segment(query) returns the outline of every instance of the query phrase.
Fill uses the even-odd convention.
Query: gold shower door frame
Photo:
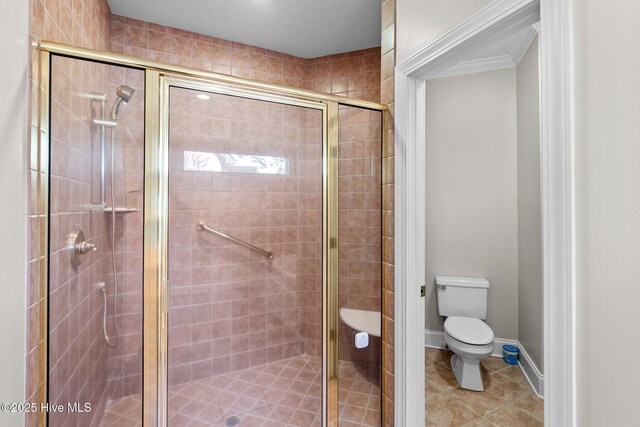
[[[156,137],[159,143],[145,144],[145,159],[151,159],[147,176],[147,162],[145,162],[145,225],[154,224],[158,239],[150,237],[149,248],[155,248],[149,255],[155,259],[147,260],[145,251],[145,323],[151,324],[153,319],[157,319],[158,328],[155,333],[144,336],[145,360],[144,397],[143,401],[145,416],[144,425],[167,426],[168,400],[168,321],[169,299],[168,265],[169,133],[170,114],[169,93],[171,88],[187,89],[239,97],[320,110],[323,116],[323,292],[322,310],[323,340],[322,405],[323,425],[338,426],[338,353],[337,342],[338,320],[338,272],[337,243],[337,165],[338,103],[302,99],[197,79],[153,72],[146,75],[146,134]],[[147,271],[146,265],[155,265],[155,272]],[[157,295],[156,299],[151,297],[147,308],[147,295]],[[156,370],[154,374],[150,372],[155,366]],[[151,407],[155,400],[156,408]],[[147,234],[145,230],[145,248]]]
[[[387,106],[383,104],[312,91],[271,84],[223,74],[210,72],[123,55],[86,49],[42,40],[38,45],[39,58],[37,74],[42,89],[38,91],[33,114],[39,118],[40,130],[31,140],[31,151],[38,160],[38,171],[48,174],[49,152],[49,91],[51,80],[49,65],[53,55],[145,70],[144,211],[143,308],[143,426],[167,426],[168,318],[168,211],[169,93],[170,87],[176,87],[229,95],[321,110],[323,115],[323,295],[322,307],[323,343],[322,425],[329,427],[338,426],[338,192],[338,106],[345,105],[381,112],[381,142],[384,147],[386,135]],[[48,369],[46,357],[41,357],[38,364],[38,394],[40,402],[47,402]],[[41,318],[39,346],[41,354],[47,354],[48,326]],[[48,186],[38,186],[36,199],[46,205],[49,195]],[[46,416],[38,415],[38,425],[46,425]],[[38,236],[46,240],[48,231],[43,227]],[[40,275],[48,280],[48,269],[44,268]],[[45,307],[48,301],[48,294],[43,291]],[[384,404],[380,415],[384,419]]]

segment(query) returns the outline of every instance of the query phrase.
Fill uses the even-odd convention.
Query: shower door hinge
[[[426,295],[426,285],[424,285],[420,287],[420,295],[421,297],[425,297]]]

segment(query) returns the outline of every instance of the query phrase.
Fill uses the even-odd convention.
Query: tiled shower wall
[[[379,102],[380,98],[380,48],[374,48],[310,59],[301,58],[257,47],[251,46],[115,15],[111,16],[111,51],[164,62],[284,85]]]
[[[112,20],[112,51],[121,53],[250,78],[357,98],[380,101],[380,49],[376,48],[310,59],[304,59],[268,50],[113,15]],[[349,148],[341,153],[344,182],[340,191],[345,202],[341,211],[346,227],[350,225],[354,242],[366,240],[366,251],[352,243],[350,249],[345,249],[340,281],[343,285],[341,306],[381,311],[380,216],[374,213],[381,205],[380,178],[380,115],[360,109],[344,109],[341,136]],[[301,294],[304,299],[301,303],[309,309],[302,324],[307,344],[318,354],[320,350],[320,306],[317,302],[321,296],[321,270],[315,276],[305,273],[311,265],[320,263],[319,259],[299,260],[306,268],[300,268]],[[371,347],[366,350],[356,350],[352,342],[350,330],[342,324],[342,359],[374,365],[380,363],[380,340],[373,338]],[[366,173],[349,168],[363,169],[366,161],[376,168]],[[362,259],[349,264],[349,253]],[[345,208],[350,203],[355,208]],[[368,174],[371,179],[365,183]],[[361,224],[360,229],[353,224]]]
[[[310,64],[308,79],[310,83],[310,89],[342,96],[367,100],[379,103],[380,97],[380,48],[371,48],[363,50],[315,58],[308,60]]]
[[[338,219],[339,233],[339,306],[348,308],[378,312],[381,311],[381,137],[381,112],[341,105],[339,112],[339,211]],[[359,350],[354,346],[353,330],[341,321],[339,333],[339,345],[340,359],[360,364],[379,367],[381,363],[381,338],[370,336],[369,347]]]
[[[233,42],[186,31],[115,15],[111,16],[111,51],[178,65],[254,79],[301,88],[309,88],[311,66],[307,60],[278,52]]]
[[[31,33],[35,40],[48,40],[98,50],[109,50],[111,34],[110,25],[111,12],[107,0],[31,0],[31,20],[30,25]]]
[[[381,193],[381,113],[358,108],[341,106],[340,110],[339,139],[339,234],[340,238],[339,257],[339,306],[372,311],[381,311],[381,219],[380,215]],[[380,47],[365,50],[345,53],[311,59],[311,89],[343,96],[380,102]],[[339,359],[363,365],[380,366],[381,340],[371,336],[369,348],[356,350],[353,341],[353,331],[340,321]]]
[[[59,303],[60,312],[52,315],[52,328],[56,324],[55,336],[52,335],[52,362],[57,362],[58,372],[51,376],[52,393],[61,393],[59,397],[74,399],[81,388],[94,396],[94,415],[100,413],[100,399],[104,399],[103,388],[106,377],[105,348],[98,338],[96,311],[89,308],[100,304],[94,299],[100,295],[91,291],[92,275],[100,273],[104,267],[104,257],[108,254],[109,246],[104,237],[104,224],[83,208],[89,193],[87,175],[75,167],[89,166],[86,149],[88,140],[78,141],[79,136],[87,137],[84,119],[88,114],[86,100],[58,92],[65,107],[59,111],[61,115],[58,130],[63,132],[56,144],[68,157],[59,164],[52,164],[57,170],[56,176],[52,176],[52,197],[57,190],[60,199],[52,198],[52,231],[52,248],[59,249],[70,225],[78,223],[95,232],[99,243],[104,244],[101,259],[91,258],[76,273],[63,260],[65,254],[59,254],[51,264],[51,285],[57,295],[51,298],[52,309]],[[45,297],[47,249],[46,240],[40,238],[46,231],[46,205],[43,199],[38,199],[38,190],[47,187],[46,165],[38,165],[37,149],[30,149],[28,163],[28,179],[30,195],[29,213],[28,292],[28,319],[26,402],[46,402],[43,384],[47,377],[44,362],[46,354],[41,328],[45,325],[46,307]],[[77,0],[51,1],[31,0],[30,31],[32,40],[42,39],[107,51],[110,44],[110,11],[106,0]],[[64,66],[62,70],[53,70],[67,83],[58,89],[90,90],[87,86],[91,79],[101,87],[108,87],[108,76],[90,72],[77,66]],[[38,104],[38,65],[35,61],[29,68],[31,85],[29,91],[30,107],[33,112]],[[40,124],[35,113],[29,121],[30,146],[36,147]],[[80,416],[67,419],[56,418],[51,421],[70,425],[89,425],[89,417]],[[42,421],[43,413],[28,413],[26,419],[27,426],[33,426]],[[73,164],[70,159],[80,162]]]
[[[370,311],[381,311],[381,224],[380,207],[382,199],[381,192],[381,114],[359,108],[341,106],[340,111],[339,140],[339,234],[340,238],[339,257],[339,306]],[[311,89],[343,96],[380,102],[380,47],[311,59],[312,67]],[[341,321],[339,333],[339,359],[363,365],[379,366],[381,362],[381,340],[370,336],[370,347],[356,350],[353,340],[353,331]]]

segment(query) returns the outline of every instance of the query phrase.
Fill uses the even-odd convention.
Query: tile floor
[[[288,426],[305,427],[320,426],[321,394],[321,367],[320,358],[304,355],[261,366],[169,387],[169,427],[194,426],[224,426],[224,420],[233,415],[241,417],[237,427],[264,426]],[[340,383],[339,387],[340,413],[340,426],[380,426],[380,401],[379,374],[376,370],[359,367],[347,362],[340,362]],[[140,418],[142,403],[139,396],[130,396],[125,398],[110,402],[101,422],[102,427],[128,427],[141,426]]]
[[[169,426],[222,426],[226,417],[237,414],[241,417],[240,427],[253,426],[292,426],[303,427],[320,425],[320,359],[308,356],[297,357],[258,367],[171,387],[169,393]],[[480,393],[463,390],[457,385],[449,364],[451,352],[426,348],[425,368],[426,376],[426,409],[425,426],[450,427],[464,426],[491,427],[543,426],[543,400],[535,395],[519,367],[507,365],[499,358],[489,358],[482,362],[486,390]],[[377,372],[360,368],[342,361],[340,367],[340,427],[378,426],[380,417],[379,378]],[[103,427],[139,426],[142,403],[139,396],[130,396],[110,403],[101,423]]]
[[[448,427],[464,426],[469,427],[496,427],[543,426],[543,401],[534,394],[520,367],[508,365],[500,358],[491,357],[481,362],[486,391],[480,393],[461,389],[457,383],[451,369],[450,362],[451,352],[437,349],[426,349],[425,368],[425,383],[426,403],[425,426]]]

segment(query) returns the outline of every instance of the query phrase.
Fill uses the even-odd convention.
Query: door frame
[[[416,374],[424,371],[424,332],[425,300],[420,295],[420,287],[425,284],[425,82],[445,64],[481,41],[499,37],[509,27],[531,21],[538,12],[541,23],[540,48],[541,133],[541,186],[543,250],[543,301],[545,426],[576,426],[575,380],[575,318],[574,211],[574,160],[572,118],[573,111],[570,32],[571,22],[568,1],[540,0],[501,0],[493,3],[447,34],[424,48],[397,66],[395,71],[396,103],[395,128],[395,213],[396,259],[395,280],[395,393],[394,410],[396,427],[422,425],[425,407],[424,376]]]

